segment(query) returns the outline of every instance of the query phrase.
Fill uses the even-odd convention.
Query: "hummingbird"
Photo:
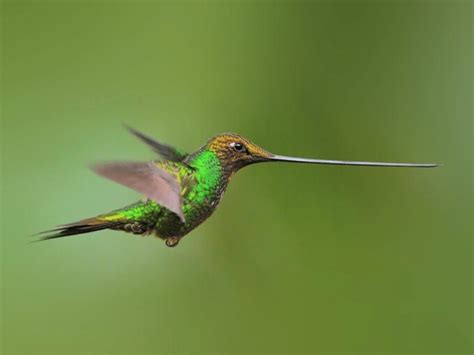
[[[169,145],[160,142],[130,127],[126,127],[130,132],[153,149],[162,158],[146,162],[126,161],[98,163],[92,166],[92,170],[99,175],[132,189],[145,196],[142,200],[122,208],[90,218],[59,226],[54,229],[40,233],[45,235],[39,240],[46,240],[83,234],[108,229],[127,232],[137,235],[153,235],[163,240],[168,247],[176,247],[181,239],[208,218],[216,209],[233,175],[242,168],[257,163],[281,162],[378,167],[434,168],[438,164],[350,161],[311,159],[278,155],[271,153],[238,134],[230,133],[219,134],[210,139],[194,153],[188,154]]]

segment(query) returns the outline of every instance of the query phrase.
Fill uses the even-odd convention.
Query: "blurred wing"
[[[179,162],[183,161],[187,156],[188,154],[180,152],[175,148],[171,146],[161,143],[146,135],[130,127],[126,126],[129,131],[141,140],[152,148],[152,149],[166,160],[174,161]]]
[[[185,219],[182,210],[181,186],[174,176],[159,167],[152,161],[150,162],[115,162],[96,164],[92,168],[97,174],[128,187],[145,195],[176,214],[184,223]]]

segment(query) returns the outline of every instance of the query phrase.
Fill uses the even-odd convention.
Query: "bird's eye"
[[[238,152],[242,152],[245,151],[245,148],[243,144],[237,142],[234,142],[230,143],[230,145],[234,150]]]

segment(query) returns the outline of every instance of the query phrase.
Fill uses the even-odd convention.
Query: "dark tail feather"
[[[39,233],[40,234],[46,234],[41,237],[38,241],[40,241],[64,237],[72,236],[87,233],[93,232],[105,229],[116,228],[124,224],[123,222],[117,221],[108,221],[102,220],[95,218],[91,218],[69,224],[63,225],[58,227],[58,228]]]

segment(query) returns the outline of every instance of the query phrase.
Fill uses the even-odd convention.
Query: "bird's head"
[[[271,160],[274,155],[247,139],[237,134],[231,133],[225,133],[214,136],[207,143],[207,148],[215,153],[219,159],[221,166],[227,170],[234,172],[246,166],[254,163],[267,161]]]

